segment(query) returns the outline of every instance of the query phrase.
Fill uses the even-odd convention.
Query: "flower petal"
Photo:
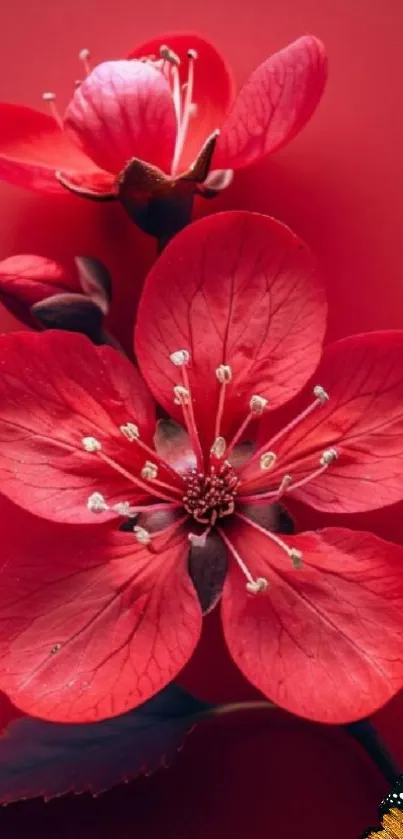
[[[188,544],[186,533],[162,552],[152,554],[149,549],[136,543],[132,534],[115,533],[104,527],[78,528],[54,526],[50,539],[31,542],[3,556],[0,572],[0,617],[2,628],[0,647],[0,686],[17,706],[31,715],[58,722],[92,722],[120,714],[144,702],[171,681],[189,658],[198,640],[201,623],[201,611],[186,568]]]
[[[348,337],[329,346],[315,375],[315,384],[322,385],[330,397],[328,402],[311,414],[274,446],[277,455],[276,468],[270,472],[270,480],[278,485],[280,476],[290,473],[295,483],[303,479],[319,467],[320,457],[325,449],[335,448],[339,457],[319,476],[299,489],[289,488],[289,493],[317,509],[338,513],[353,513],[377,508],[402,500],[403,493],[403,332],[392,331]],[[257,466],[246,468],[245,478],[258,472]],[[265,439],[265,419],[260,428],[260,442]],[[262,482],[261,472],[256,482],[250,481],[249,490]],[[304,408],[313,398],[304,394]]]
[[[238,95],[221,131],[212,168],[225,169],[239,169],[260,159],[287,144],[304,126],[312,116],[322,96],[327,76],[327,63],[323,45],[315,36],[303,36],[269,58],[255,70]]]
[[[177,124],[172,96],[168,82],[159,70],[143,62],[122,60],[105,62],[97,66],[76,90],[65,114],[65,126],[77,139],[86,153],[102,168],[118,174],[133,157],[143,159],[169,173],[174,150]]]
[[[55,193],[63,193],[64,189],[58,182],[55,175],[56,171],[60,169],[67,174],[78,178],[79,174],[93,175],[97,171],[95,165],[70,139],[59,127],[52,117],[24,106],[4,103],[0,103],[0,178],[15,185]]]
[[[233,659],[247,678],[276,704],[296,714],[325,723],[346,723],[369,715],[388,701],[403,685],[403,574],[403,548],[366,533],[334,528],[287,538],[287,544],[303,551],[303,568],[293,569],[284,552],[260,531],[242,522],[231,527],[230,539],[253,575],[267,577],[270,587],[259,595],[248,595],[245,589],[245,579],[235,562],[231,562],[222,597],[222,615],[226,641]]]
[[[197,156],[204,142],[223,122],[232,102],[234,93],[234,84],[228,67],[223,58],[213,45],[195,33],[167,33],[139,45],[128,57],[137,58],[152,56],[159,58],[161,47],[166,45],[180,58],[179,72],[181,84],[187,83],[188,63],[188,49],[195,50],[197,54],[194,70],[194,84],[192,100],[196,106],[196,110],[190,121],[183,153],[178,168],[181,172],[190,166]]]
[[[31,323],[29,316],[29,310],[32,305],[56,293],[77,292],[80,288],[77,273],[54,261],[41,256],[24,254],[12,256],[0,261],[0,298],[2,303],[14,314],[25,322]]]
[[[173,386],[181,384],[180,369],[171,363],[170,354],[182,348],[190,352],[191,360],[187,370],[191,387],[196,422],[204,444],[210,446],[215,437],[215,424],[220,387],[215,373],[220,365],[232,365],[233,379],[227,387],[220,434],[226,437],[249,412],[249,400],[254,393],[269,398],[273,408],[290,399],[303,385],[318,364],[325,325],[326,306],[312,255],[295,235],[283,225],[264,216],[243,212],[226,212],[198,221],[179,234],[167,247],[148,276],[139,309],[135,341],[137,356],[145,378],[159,401],[176,419],[183,421],[180,409],[173,402]]]
[[[27,510],[49,519],[75,523],[94,522],[94,516],[85,506],[90,494],[100,491],[110,504],[125,500],[131,501],[144,496],[144,491],[99,458],[96,454],[85,451],[82,442],[84,437],[94,437],[101,441],[104,452],[129,471],[139,471],[147,456],[120,432],[119,426],[131,422],[137,424],[144,440],[151,441],[154,428],[153,404],[150,397],[136,370],[121,354],[108,347],[94,347],[85,336],[59,332],[50,332],[39,334],[21,332],[0,337],[0,491]]]

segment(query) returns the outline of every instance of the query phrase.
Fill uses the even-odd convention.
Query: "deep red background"
[[[137,43],[165,30],[192,29],[214,41],[231,63],[238,84],[267,55],[303,33],[312,32],[324,39],[330,59],[330,80],[324,100],[312,123],[291,146],[260,167],[240,174],[232,188],[211,210],[226,206],[263,210],[289,223],[314,248],[322,263],[331,305],[330,331],[333,336],[365,329],[403,327],[402,265],[403,261],[403,125],[402,92],[403,62],[402,41],[403,7],[400,0],[318,0],[248,0],[244,4],[215,0],[192,2],[157,0],[143,4],[130,0],[15,0],[0,7],[0,99],[42,107],[41,92],[54,89],[63,107],[81,70],[77,57],[80,47],[90,47],[96,61],[121,56]],[[167,786],[161,776],[136,788],[140,807],[130,812],[130,826],[122,827],[119,836],[188,835],[237,839],[248,834],[247,825],[252,825],[251,839],[272,835],[271,822],[257,816],[272,781],[273,763],[269,740],[264,743],[268,764],[259,750],[260,737],[252,732],[246,766],[248,782],[242,801],[244,759],[235,742],[235,728],[231,734],[194,739]],[[127,223],[118,207],[93,207],[71,198],[46,199],[0,184],[0,258],[22,251],[68,258],[79,252],[103,256],[119,281],[119,309],[130,329],[130,301],[152,255],[152,244]],[[300,835],[307,836],[308,824],[316,823],[315,837],[338,837],[342,826],[331,814],[333,806],[347,818],[340,839],[354,839],[375,814],[375,799],[384,789],[370,767],[345,754],[333,770],[334,755],[329,751],[329,765],[318,759],[318,788],[311,776],[298,794],[304,761],[293,767],[293,753],[288,748],[287,759],[277,757],[282,744],[275,743],[278,787],[305,799]],[[37,808],[15,817],[9,813],[2,823],[6,836],[61,836],[66,813],[57,805],[45,815]],[[106,814],[107,804],[99,811],[72,804],[63,836],[71,837],[79,820],[94,826],[109,819],[111,832],[116,821]],[[205,769],[204,784],[212,783],[201,792],[196,777],[189,793],[184,785],[185,817],[181,819],[179,790],[206,749],[212,750]],[[385,519],[373,516],[374,527],[384,535],[403,542],[403,515],[392,510]],[[396,747],[401,719],[398,701],[380,717],[383,729]],[[231,672],[211,660],[211,679],[230,684]],[[219,825],[216,810],[223,790],[225,818]],[[307,766],[316,757],[305,743]],[[290,832],[286,825],[276,836],[289,839]],[[252,796],[254,767],[257,799]],[[288,798],[285,793],[281,803],[286,811]],[[305,747],[296,737],[297,752]],[[326,811],[331,817],[327,828],[324,821]],[[253,810],[253,821],[248,820],[250,806]]]

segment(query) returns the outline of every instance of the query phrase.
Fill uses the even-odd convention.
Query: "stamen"
[[[172,167],[172,174],[175,175],[177,171],[184,146],[187,134],[192,107],[192,102],[194,83],[194,63],[197,58],[197,51],[190,49],[187,54],[188,58],[188,75],[186,84],[184,87],[184,94],[182,108],[181,118],[179,123]]]
[[[183,410],[183,415],[187,430],[191,440],[194,452],[196,456],[197,462],[200,468],[203,466],[204,460],[192,403],[190,383],[187,368],[187,364],[190,358],[190,354],[185,350],[181,350],[181,359],[180,370],[182,381],[182,385],[178,385],[174,387],[174,392],[175,396],[174,403],[180,405]]]
[[[320,463],[322,466],[329,465],[335,461],[338,457],[338,452],[335,448],[331,448],[324,451],[320,459]]]
[[[262,470],[266,471],[271,469],[276,464],[277,456],[273,451],[269,451],[261,455],[259,463]]]
[[[226,384],[232,381],[232,369],[230,365],[226,365],[222,364],[216,369],[215,373],[218,380],[221,384]]]
[[[96,513],[101,513],[109,510],[109,506],[106,502],[102,494],[98,492],[95,492],[88,498],[87,503],[87,507],[89,511]]]
[[[293,568],[296,569],[300,569],[302,566],[302,561],[303,555],[301,551],[295,548],[291,548],[290,552],[290,556],[292,563]]]
[[[325,390],[319,384],[313,388],[315,400],[303,411],[276,434],[263,446],[255,452],[250,460],[245,465],[242,471],[247,470],[251,465],[255,461],[267,450],[272,450],[275,444],[291,431],[311,414],[317,407],[321,407],[329,400],[329,396]]]
[[[321,456],[319,462],[319,467],[310,474],[293,485],[293,490],[301,487],[309,483],[318,477],[329,468],[330,465],[336,461],[338,457],[338,453],[336,449],[331,448],[324,451]]]
[[[190,358],[190,354],[187,349],[182,349],[174,352],[170,354],[170,361],[176,366],[180,367],[185,366],[189,363]]]
[[[280,483],[278,489],[270,492],[251,495],[241,495],[241,501],[244,503],[253,503],[257,504],[262,503],[266,504],[268,499],[270,499],[270,503],[274,503],[280,500],[288,488],[292,483],[292,476],[288,474],[285,474]],[[296,487],[296,483],[292,488]]]
[[[190,393],[187,388],[180,385],[177,385],[173,387],[175,397],[174,400],[174,404],[182,406],[188,406],[190,401]]]
[[[146,462],[141,471],[141,476],[143,479],[154,480],[158,477],[158,466],[154,463],[150,461],[146,461]]]
[[[128,518],[132,516],[134,512],[131,507],[129,502],[119,502],[112,506],[112,510],[123,517],[128,517]]]
[[[254,578],[237,551],[224,532],[221,528],[217,528],[218,532],[230,551],[247,580],[246,589],[250,594],[257,594],[267,590],[269,584],[267,579],[262,577]]]
[[[133,530],[136,540],[142,545],[148,545],[151,541],[151,536],[149,532],[144,528],[140,526],[135,526]]]
[[[91,66],[89,62],[90,54],[90,53],[89,49],[85,48],[79,52],[79,60],[83,63],[86,75],[88,76],[91,72]]]
[[[210,451],[211,455],[218,459],[222,459],[226,450],[226,443],[225,438],[221,437],[217,437],[211,447]]]
[[[268,583],[267,579],[262,577],[258,577],[254,582],[247,582],[246,587],[247,591],[252,594],[257,594],[264,591],[268,588]]]
[[[214,436],[215,439],[221,436],[220,431],[221,423],[224,410],[226,387],[232,380],[232,370],[231,366],[222,364],[215,371],[216,377],[221,386],[218,402]]]
[[[251,397],[249,405],[251,413],[258,415],[261,415],[267,406],[268,402],[266,398],[262,397],[256,394]]]
[[[301,551],[293,547],[290,548],[279,536],[271,531],[266,530],[251,519],[239,512],[236,512],[235,515],[247,524],[261,533],[283,550],[291,560],[294,567],[301,567],[303,555]],[[295,561],[298,565],[294,565]]]
[[[180,59],[178,55],[166,45],[161,45],[159,50],[160,56],[163,60],[168,62],[176,66],[180,66]]]
[[[63,121],[61,116],[55,103],[56,97],[55,93],[51,92],[46,92],[42,94],[42,98],[49,106],[51,114],[60,128],[63,129]]]
[[[138,426],[130,422],[119,427],[119,429],[124,436],[131,442],[139,439],[140,435],[139,431]]]
[[[147,484],[140,478],[122,467],[112,459],[98,449],[93,449],[101,460],[106,463],[130,482],[146,491],[146,493],[169,502],[174,502],[178,500],[170,494],[168,495],[160,490],[153,484]],[[169,493],[177,493],[179,490],[169,485],[163,485],[163,487],[168,489]],[[85,438],[89,440],[94,438]]]
[[[93,437],[90,436],[82,438],[82,445],[85,451],[89,453],[95,453],[100,451],[102,447],[100,441]]]
[[[250,421],[256,416],[260,416],[267,406],[268,400],[255,393],[251,398],[249,404],[250,411],[242,423],[232,440],[227,449],[227,459],[230,454],[244,433]]]
[[[315,396],[319,400],[322,405],[326,403],[329,399],[329,395],[327,393],[324,389],[324,388],[319,385],[314,387],[313,392]]]

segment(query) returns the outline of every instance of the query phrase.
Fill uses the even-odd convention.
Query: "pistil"
[[[172,174],[176,176],[182,154],[189,126],[189,122],[192,115],[193,109],[194,71],[194,63],[197,58],[197,53],[194,49],[189,49],[187,54],[188,60],[188,75],[187,80],[182,89],[183,93],[182,105],[178,122],[178,129],[176,142],[172,166]],[[175,88],[173,85],[173,96],[175,102]]]

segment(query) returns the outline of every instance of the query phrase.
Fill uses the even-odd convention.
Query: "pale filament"
[[[240,499],[244,503],[265,503],[268,499],[272,504],[279,500],[288,491],[293,491],[307,484],[316,479],[326,471],[329,467],[337,458],[338,454],[336,449],[329,449],[324,451],[319,462],[319,467],[306,476],[295,482],[293,482],[291,475],[285,474],[278,489],[273,491],[258,494],[242,495],[240,489]],[[326,455],[330,458],[326,461]]]
[[[144,490],[151,495],[169,502],[175,502],[177,499],[160,491],[155,487],[156,481],[147,483],[125,469],[118,464],[101,451],[98,450],[93,453],[129,481]],[[168,488],[170,492],[176,492],[175,488],[171,487],[168,485],[163,485]]]
[[[189,121],[192,115],[192,101],[194,86],[194,65],[197,55],[194,50],[188,50],[188,75],[187,80],[183,87],[183,100],[181,110],[181,117],[178,123],[178,129],[171,174],[176,175],[180,160],[183,150],[189,126]],[[175,96],[175,85],[173,95]]]
[[[192,396],[188,373],[187,372],[186,365],[182,365],[180,369],[183,385],[189,393],[189,401],[187,405],[181,405],[187,430],[191,440],[199,468],[203,469],[204,461],[203,453],[200,441],[193,409]]]
[[[245,431],[248,425],[253,418],[257,418],[255,412],[251,411],[249,413],[242,423],[240,427],[227,447],[225,453],[225,457],[228,458],[231,453]]]
[[[294,548],[290,548],[283,540],[274,533],[272,531],[266,530],[255,522],[240,512],[236,512],[235,515],[249,526],[255,529],[271,541],[275,543],[278,547],[286,553],[289,558],[293,561],[302,559],[302,555],[300,551]]]
[[[299,414],[254,453],[249,461],[245,464],[240,473],[241,474],[249,468],[254,461],[267,451],[272,451],[274,445],[291,431],[304,420],[319,407],[321,407],[324,403],[323,399],[317,397],[306,409]],[[326,399],[328,398],[326,394]]]
[[[90,51],[86,48],[81,50],[79,54],[79,58],[82,63],[83,64],[86,76],[88,76],[91,72],[91,67],[89,59],[90,59]]]
[[[268,584],[264,578],[259,578],[255,579],[250,572],[246,565],[237,551],[222,529],[218,527],[217,529],[222,539],[227,546],[230,552],[236,561],[240,569],[244,575],[247,581],[247,589],[252,592],[257,593],[260,591],[264,591]]]
[[[113,512],[125,518],[129,518],[142,513],[151,513],[177,509],[181,507],[182,505],[180,501],[161,503],[156,503],[152,505],[132,505],[127,502],[127,507],[123,512],[123,508],[126,507],[126,502],[118,502],[110,506],[103,497],[104,505],[104,509],[95,510],[89,505],[94,494],[89,497],[87,504],[88,509],[96,514],[101,514],[104,512]],[[99,495],[97,492],[95,495]]]
[[[51,92],[45,92],[42,96],[43,101],[47,103],[51,114],[54,119],[59,127],[59,128],[63,130],[63,121],[58,109],[55,103],[56,95]]]

